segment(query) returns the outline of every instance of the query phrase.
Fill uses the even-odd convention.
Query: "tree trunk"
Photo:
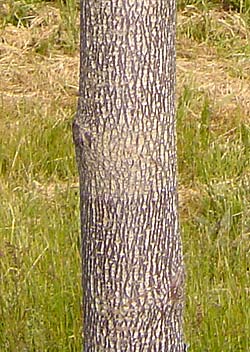
[[[184,351],[182,328],[183,294],[184,276],[182,249],[179,235],[177,201],[175,114],[175,0],[82,0],[81,7],[80,95],[77,114],[73,124],[73,131],[80,178],[81,219],[82,241],[84,352]]]

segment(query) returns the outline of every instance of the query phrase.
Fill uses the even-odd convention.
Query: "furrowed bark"
[[[175,115],[175,0],[84,0],[81,4],[82,9],[81,20],[80,94],[77,114],[73,124],[73,130],[80,181],[82,244],[84,347],[84,352],[117,351],[184,351],[182,325],[184,272],[182,250],[178,225]]]

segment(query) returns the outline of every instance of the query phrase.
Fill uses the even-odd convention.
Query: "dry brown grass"
[[[205,13],[198,10],[190,5],[187,9],[178,15],[178,26],[179,36],[177,41],[178,55],[177,65],[178,91],[180,92],[184,84],[190,84],[207,94],[211,100],[215,102],[215,109],[219,120],[229,119],[236,114],[235,112],[240,110],[241,114],[247,120],[249,119],[250,105],[250,53],[239,52],[245,47],[249,47],[250,41],[250,33],[248,24],[246,19],[238,13],[212,10]]]
[[[3,28],[1,33],[0,54],[0,93],[3,103],[8,110],[20,100],[31,101],[33,106],[37,102],[46,109],[57,101],[59,107],[70,105],[75,104],[75,100],[78,90],[78,53],[71,55],[64,54],[60,46],[56,41],[55,36],[60,30],[60,19],[59,10],[47,5],[37,15],[31,22],[30,27],[17,27],[10,24]],[[36,49],[45,41],[50,41],[54,46],[50,53],[42,56]]]
[[[36,100],[43,101],[48,106],[52,100],[60,102],[61,107],[71,103],[78,91],[78,68],[79,56],[77,51],[74,55],[65,55],[61,49],[59,37],[63,37],[61,30],[61,22],[59,10],[51,6],[47,5],[37,10],[36,16],[33,17],[28,28],[8,25],[1,31],[0,56],[0,93],[5,106],[11,105],[19,99]],[[218,115],[225,116],[229,115],[236,109],[241,109],[247,119],[250,108],[250,60],[242,55],[236,56],[232,50],[232,57],[219,59],[214,47],[183,37],[178,43],[178,58],[177,62],[178,76],[178,91],[180,92],[184,84],[191,84],[208,94],[216,103]],[[247,26],[239,14],[214,11],[208,15],[220,30],[231,36],[236,36],[246,41],[249,36]],[[204,20],[204,14],[190,7],[178,16],[178,28],[184,28],[191,23],[198,26],[200,22]],[[37,50],[45,41],[51,42],[52,48],[50,52],[41,56]]]
[[[220,60],[207,57],[199,57],[195,60],[178,59],[178,72],[179,86],[184,84],[191,83],[194,87],[198,87],[200,91],[206,92],[209,96],[211,100],[215,102],[216,114],[224,118],[230,118],[230,115],[234,115],[236,110],[240,109],[245,118],[249,120],[250,104],[250,75],[244,78],[238,77],[234,77],[233,73],[233,69],[228,60]],[[238,67],[241,67],[245,75],[250,74],[250,62],[242,59],[242,62],[238,62]]]

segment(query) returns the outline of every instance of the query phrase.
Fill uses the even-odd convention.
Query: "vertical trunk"
[[[176,173],[175,110],[174,101],[175,75],[175,0],[83,0],[81,18],[81,64],[79,105],[73,128],[80,179],[84,308],[84,352],[115,351],[184,351],[182,335],[183,286],[184,282],[183,259],[178,227]]]

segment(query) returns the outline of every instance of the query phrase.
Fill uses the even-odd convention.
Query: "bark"
[[[73,132],[80,178],[81,219],[82,243],[84,352],[112,351],[184,351],[182,327],[184,273],[182,251],[178,224],[175,113],[175,0],[83,0],[81,4],[81,33],[80,88],[78,111],[73,124]]]

